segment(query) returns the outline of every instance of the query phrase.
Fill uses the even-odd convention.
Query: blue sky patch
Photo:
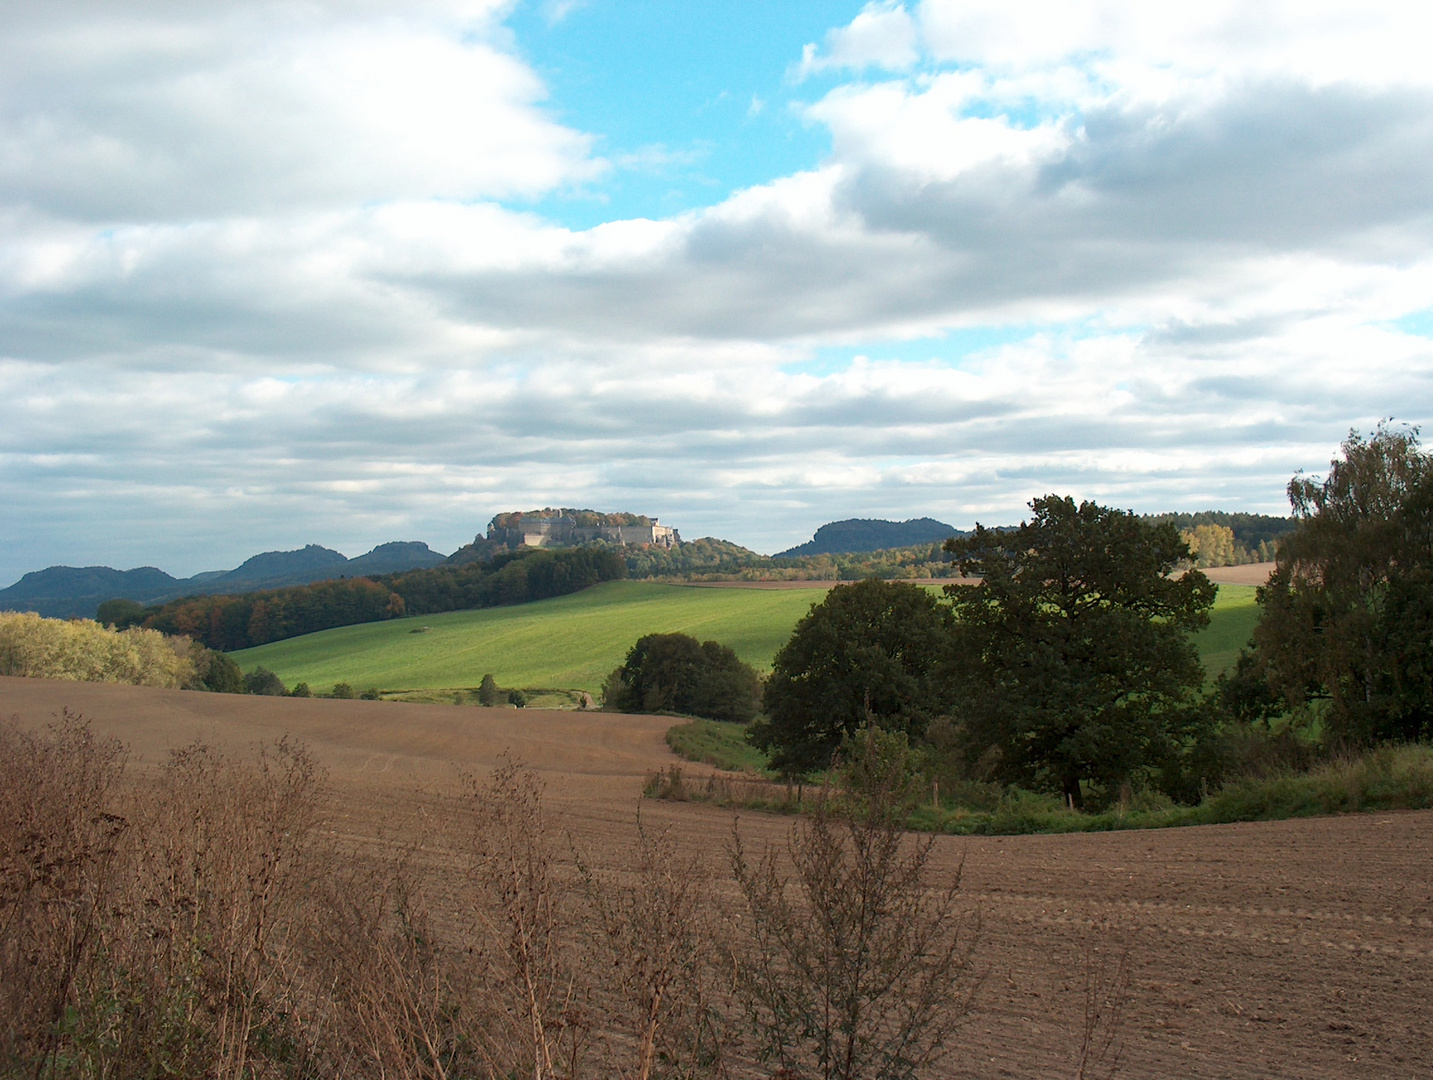
[[[1422,337],[1433,338],[1433,308],[1420,311],[1389,322],[1388,326],[1403,333]]]
[[[992,325],[962,328],[939,335],[906,340],[876,339],[847,345],[821,346],[815,349],[809,359],[790,362],[782,367],[787,373],[825,376],[846,371],[859,355],[874,363],[893,362],[913,364],[930,364],[943,367],[958,367],[971,356],[1027,339],[1039,333],[1062,332],[1070,328],[1023,323],[1009,326]]]
[[[570,228],[585,228],[621,218],[663,218],[722,201],[728,193],[817,165],[830,150],[829,133],[804,121],[791,106],[819,95],[811,84],[794,85],[787,76],[806,43],[821,41],[827,29],[850,21],[862,8],[855,2],[752,3],[735,0],[698,5],[673,2],[594,2],[573,7],[562,19],[549,24],[545,5],[528,0],[506,23],[516,36],[517,52],[543,78],[550,95],[546,110],[558,121],[598,137],[595,153],[613,162],[614,171],[593,186],[546,196],[533,208]]]

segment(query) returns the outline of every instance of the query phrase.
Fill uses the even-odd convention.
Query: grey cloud
[[[1243,343],[1262,338],[1274,336],[1296,324],[1299,317],[1293,313],[1283,313],[1278,315],[1266,315],[1222,323],[1193,323],[1182,320],[1169,321],[1147,332],[1144,338],[1149,345],[1182,347],[1195,346],[1218,346],[1233,343]],[[1312,311],[1299,314],[1312,315]]]
[[[1427,194],[1433,175],[1433,95],[1421,90],[1373,91],[1341,85],[1317,89],[1298,84],[1258,83],[1242,86],[1212,107],[1173,117],[1108,109],[1086,118],[1084,134],[1066,160],[1045,168],[1038,190],[1049,196],[1071,187],[1092,193],[1103,203],[1093,221],[1113,235],[1268,245],[1278,249],[1298,249],[1340,242],[1368,229],[1415,222],[1426,241],[1430,216]]]
[[[1317,469],[1352,420],[1343,402],[1314,401],[1271,423],[1255,414],[1222,415],[1199,398],[1219,392],[1203,388],[1180,408],[1128,407],[1100,416],[1059,414],[1052,400],[1000,400],[976,406],[939,391],[923,410],[904,410],[878,387],[835,396],[828,385],[793,391],[784,408],[757,414],[735,396],[704,412],[686,400],[679,385],[644,387],[645,397],[624,409],[621,390],[600,391],[592,380],[576,382],[559,405],[518,385],[494,384],[490,395],[416,415],[402,403],[454,398],[444,381],[381,380],[364,395],[350,383],[319,384],[289,399],[243,400],[245,381],[237,377],[117,375],[102,366],[66,376],[39,365],[22,381],[5,381],[18,418],[0,436],[0,504],[24,511],[6,515],[0,578],[54,562],[154,562],[174,572],[213,568],[265,548],[317,541],[349,552],[401,535],[452,548],[482,527],[490,513],[520,505],[576,502],[656,512],[691,536],[710,531],[770,551],[794,542],[791,522],[852,516],[938,516],[959,523],[981,520],[1010,520],[1029,498],[1049,490],[1071,491],[1153,510],[1204,498],[1227,506],[1257,508],[1280,503],[1288,475],[1300,465]],[[1406,398],[1426,375],[1372,378],[1369,397]],[[1138,469],[1107,471],[1098,462],[1130,450],[1143,456]],[[1251,465],[1231,449],[1264,444],[1270,452]]]
[[[1095,306],[1201,276],[1216,278],[1240,260],[1276,253],[1319,253],[1378,261],[1425,252],[1433,235],[1433,97],[1423,92],[1308,88],[1280,84],[1251,86],[1210,106],[1159,116],[1108,109],[1089,117],[1066,155],[1032,172],[994,166],[942,183],[866,161],[849,162],[850,176],[837,188],[836,209],[865,224],[865,232],[827,234],[793,226],[778,213],[736,222],[711,213],[693,222],[674,248],[613,270],[587,267],[466,273],[435,271],[391,279],[440,296],[453,316],[501,325],[544,325],[621,340],[673,334],[705,338],[792,339],[814,334],[869,333],[911,321],[932,324],[1055,303]]]

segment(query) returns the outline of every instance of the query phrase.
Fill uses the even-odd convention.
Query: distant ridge
[[[965,535],[963,531],[931,518],[920,518],[897,522],[881,519],[848,519],[823,525],[816,532],[812,540],[776,554],[774,558],[782,558],[824,554],[860,553],[939,542],[949,537]]]
[[[205,572],[181,580],[151,566],[121,571],[106,567],[52,567],[24,575],[17,583],[0,591],[0,610],[34,611],[49,618],[93,617],[100,602],[121,597],[149,605],[187,596],[248,592],[290,585],[300,585],[340,577],[354,577],[432,567],[444,562],[446,558],[421,542],[389,542],[351,560],[335,550],[312,544],[293,551],[270,551],[251,557],[234,570]]]

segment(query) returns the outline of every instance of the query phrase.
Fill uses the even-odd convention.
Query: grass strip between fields
[[[1010,788],[991,810],[949,804],[914,806],[906,822],[912,830],[963,835],[1009,835],[1108,831],[1285,819],[1345,813],[1433,809],[1433,746],[1416,744],[1380,747],[1358,755],[1319,764],[1305,772],[1235,780],[1194,806],[1177,806],[1160,796],[1140,795],[1131,806],[1094,813],[1073,812],[1054,797]],[[752,772],[739,775],[715,772],[705,777],[689,777],[681,766],[650,776],[644,793],[649,797],[781,813],[801,813],[813,807],[815,787],[784,784]],[[731,750],[718,745],[711,755],[718,759]]]

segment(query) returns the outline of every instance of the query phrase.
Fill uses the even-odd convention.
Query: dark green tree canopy
[[[241,694],[248,692],[246,679],[238,664],[230,657],[224,653],[207,649],[195,642],[191,647],[191,656],[195,659],[196,671],[202,688],[214,692]]]
[[[828,767],[844,739],[866,724],[921,737],[930,718],[941,710],[942,694],[934,674],[949,645],[950,610],[925,588],[910,584],[871,579],[835,588],[798,623],[791,639],[776,653],[763,701],[768,719],[755,725],[749,739],[769,753],[772,767],[794,777]]]
[[[1158,764],[1179,750],[1199,721],[1193,698],[1204,677],[1189,633],[1205,626],[1217,589],[1196,570],[1175,578],[1170,573],[1189,551],[1172,524],[1148,524],[1131,513],[1051,495],[1031,502],[1033,517],[1013,530],[996,531],[977,526],[974,535],[946,543],[964,574],[980,578],[980,583],[948,586],[957,624],[950,680],[957,691],[955,713],[969,758],[982,760],[998,778],[1063,793],[1078,806],[1083,805],[1082,780],[1110,787]]]
[[[287,695],[287,690],[278,675],[263,666],[259,666],[245,676],[245,683],[248,694],[274,696],[283,696]]]
[[[701,642],[687,634],[648,634],[637,641],[627,655],[624,665],[608,677],[603,701],[607,708],[627,712],[653,712],[670,711],[713,719],[744,722],[754,718],[760,697],[760,678],[754,669],[740,660],[733,650],[714,641]]]
[[[1275,709],[1323,700],[1326,733],[1334,739],[1357,743],[1393,739],[1419,739],[1433,734],[1433,462],[1420,448],[1416,430],[1381,424],[1367,440],[1352,431],[1324,480],[1295,475],[1288,492],[1299,527],[1282,542],[1275,572],[1259,597],[1264,610],[1255,631],[1251,661],[1241,667],[1241,674],[1265,680]]]
[[[493,675],[489,673],[483,676],[477,693],[479,704],[486,707],[494,707],[498,705],[501,699],[500,691]]]
[[[146,616],[146,608],[141,604],[132,600],[121,598],[113,598],[105,601],[98,605],[95,617],[97,622],[121,630],[131,626],[140,624]]]

